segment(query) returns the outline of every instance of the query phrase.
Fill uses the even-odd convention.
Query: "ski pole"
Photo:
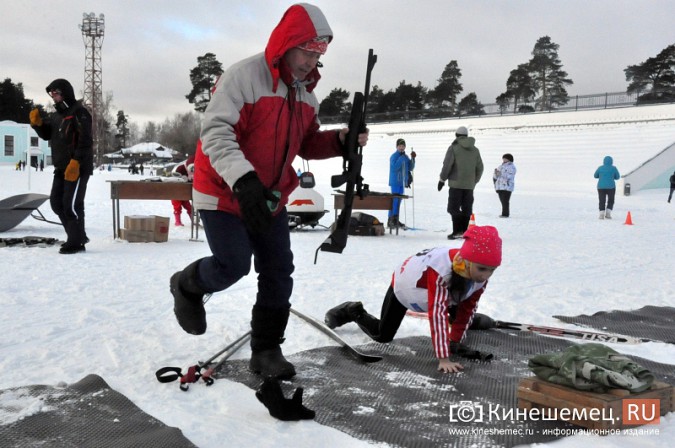
[[[251,332],[250,330],[238,338],[218,352],[206,361],[202,362],[198,362],[200,367],[205,367],[211,363],[222,354],[226,352],[233,347],[242,341],[247,340],[250,336]],[[240,347],[238,345],[237,349]]]
[[[250,337],[251,333],[250,330],[244,334],[218,352],[206,361],[190,366],[184,375],[180,367],[164,367],[157,370],[156,377],[159,382],[166,383],[180,379],[180,390],[187,391],[189,387],[189,383],[194,383],[198,381],[201,376],[208,386],[214,382],[211,376],[213,369],[208,369],[206,375],[202,374],[201,370],[207,366],[224,353],[227,353],[219,365],[234,354]]]
[[[412,191],[412,224],[413,222],[412,228],[414,229],[416,228],[415,223],[415,198],[414,175],[413,177],[413,181],[411,185]],[[411,173],[414,173],[414,170],[412,170]]]
[[[243,335],[239,340],[234,342],[232,346],[230,351],[223,356],[213,367],[209,367],[203,374],[202,372],[202,377],[205,381],[208,386],[213,384],[212,374],[228,359],[235,353],[247,342],[250,337],[251,332],[250,331]]]

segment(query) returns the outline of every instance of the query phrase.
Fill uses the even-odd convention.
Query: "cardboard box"
[[[152,216],[153,220],[153,224],[154,242],[167,242],[169,233],[170,217],[163,217],[154,215],[156,216]]]
[[[168,242],[170,218],[153,215],[131,215],[124,218],[125,228],[121,229],[119,237],[130,242]]]
[[[119,237],[130,242],[154,242],[154,232],[150,231],[123,229],[120,229],[120,233]]]
[[[639,420],[640,411],[644,411],[645,416],[654,417],[656,408],[640,409],[641,405],[653,405],[658,404],[659,409],[658,415],[662,416],[675,409],[675,387],[655,380],[650,389],[641,393],[632,393],[623,389],[613,389],[608,393],[595,393],[582,391],[548,382],[535,377],[520,379],[517,395],[519,408],[528,410],[535,408],[542,410],[543,415],[552,416],[576,425],[596,430],[613,430],[633,428],[650,422]],[[593,418],[559,418],[564,415],[575,415]]]
[[[124,228],[134,231],[154,231],[154,224],[153,220],[151,216],[143,215],[130,215],[124,217]]]

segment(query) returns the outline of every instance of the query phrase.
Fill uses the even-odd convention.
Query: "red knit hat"
[[[491,226],[477,226],[473,225],[464,234],[464,242],[460,250],[460,257],[471,262],[493,267],[500,266],[502,259],[502,241],[496,228]]]

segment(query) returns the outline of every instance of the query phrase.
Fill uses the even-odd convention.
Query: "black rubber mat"
[[[675,307],[666,307],[646,306],[637,310],[627,311],[620,311],[598,312],[592,315],[566,316],[557,315],[553,317],[567,323],[571,323],[596,329],[628,336],[647,338],[675,344]]]
[[[492,410],[502,417],[505,411],[517,409],[517,386],[520,378],[533,376],[527,366],[528,359],[535,354],[562,351],[574,342],[525,332],[509,333],[498,330],[470,332],[469,343],[473,348],[495,354],[492,362],[462,361],[465,368],[462,374],[439,374],[429,338],[423,336],[398,339],[389,344],[370,344],[360,347],[363,351],[383,353],[384,359],[378,363],[359,364],[338,347],[329,346],[298,353],[287,357],[296,367],[298,373],[291,383],[285,381],[282,386],[288,398],[296,387],[305,387],[304,405],[316,411],[316,422],[338,429],[359,439],[402,447],[511,447],[515,445],[546,442],[560,437],[543,433],[547,430],[576,427],[563,422],[520,419],[513,413],[510,418],[497,418],[488,414]],[[260,385],[261,379],[247,370],[248,360],[236,360],[224,364],[215,376],[240,382],[254,389]],[[636,361],[653,372],[659,380],[675,384],[675,367],[633,357]],[[462,401],[469,412],[462,415],[464,421],[457,421],[456,412]],[[450,422],[450,407],[453,407],[454,422]],[[484,422],[477,421],[482,409]],[[459,430],[466,434],[450,433]]]
[[[144,412],[123,395],[111,389],[103,379],[96,375],[89,375],[76,383],[63,388],[41,385],[37,385],[8,389],[0,391],[0,410],[7,413],[20,414],[24,405],[38,410],[10,423],[0,425],[0,445],[4,448],[50,447],[95,448],[129,448],[133,447],[156,448],[192,448],[197,447],[184,437],[179,429],[169,427]]]

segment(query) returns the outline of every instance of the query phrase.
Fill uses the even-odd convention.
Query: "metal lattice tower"
[[[100,165],[102,160],[102,149],[101,144],[103,141],[101,134],[104,128],[101,124],[103,120],[102,74],[101,51],[104,36],[105,22],[103,13],[97,17],[93,13],[84,13],[82,23],[80,26],[85,46],[84,94],[84,104],[89,110],[92,116],[92,131],[94,156],[96,165]]]

